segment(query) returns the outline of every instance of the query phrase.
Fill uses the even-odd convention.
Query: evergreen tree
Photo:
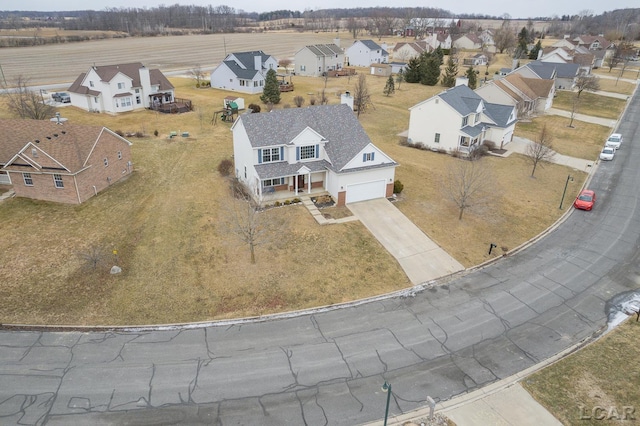
[[[261,101],[266,104],[270,103],[272,104],[276,104],[280,102],[281,97],[279,85],[277,78],[276,72],[274,69],[270,69],[267,73],[265,79],[265,83],[263,93],[260,97]]]
[[[424,72],[422,74],[420,82],[425,85],[433,86],[437,84],[440,78],[440,67],[439,58],[435,55],[431,55],[425,62]]]
[[[390,75],[387,80],[387,81],[383,90],[383,93],[387,96],[389,96],[395,92],[395,86],[394,79],[392,75]]]
[[[444,63],[444,53],[443,49],[439,46],[433,51],[433,55],[435,55],[438,57],[439,61],[439,65],[443,65]]]
[[[540,51],[541,50],[542,50],[541,40],[538,40],[538,41],[535,45],[531,50],[529,54],[529,59],[536,60],[538,59],[538,55]]]
[[[404,73],[404,80],[408,83],[416,83],[420,82],[421,78],[421,61],[419,57],[417,57],[409,60],[408,64]]]
[[[454,60],[450,54],[442,79],[442,85],[446,87],[454,87],[456,82],[456,78],[458,73],[458,67]]]
[[[520,58],[528,56],[528,40],[529,38],[527,30],[524,26],[518,35],[517,46],[514,54],[514,58]]]
[[[468,82],[468,87],[472,89],[476,89],[477,85],[477,74],[475,70],[474,70],[472,66],[469,66],[469,67],[465,73],[466,78],[467,76]]]

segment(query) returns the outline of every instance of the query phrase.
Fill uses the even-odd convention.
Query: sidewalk
[[[551,162],[557,164],[566,166],[589,173],[595,165],[595,161],[572,157],[556,153],[550,161]],[[514,152],[522,154],[526,153],[527,146],[531,143],[536,143],[530,140],[520,137],[514,136],[512,141],[506,146],[507,152],[501,156],[506,157]]]
[[[612,128],[616,126],[617,119],[612,119],[596,117],[578,113],[574,113],[574,120],[582,121],[591,123],[598,124]],[[569,111],[553,108],[549,108],[545,113],[545,115],[556,115],[568,118],[572,117],[571,116],[571,112]]]

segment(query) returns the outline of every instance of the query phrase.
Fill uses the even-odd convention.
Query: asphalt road
[[[382,418],[387,397],[380,389],[386,379],[393,385],[390,413],[397,414],[423,406],[428,395],[441,401],[512,375],[604,330],[610,300],[640,288],[638,194],[640,179],[640,133],[638,129],[640,99],[636,93],[618,130],[624,134],[625,142],[614,161],[599,164],[589,185],[599,196],[593,212],[575,211],[557,228],[535,244],[518,253],[486,267],[417,293],[277,320],[223,324],[180,329],[85,332],[0,331],[0,424],[84,425],[89,424],[147,424],[354,425]]]

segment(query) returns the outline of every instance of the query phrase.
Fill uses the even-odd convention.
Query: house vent
[[[66,133],[66,131],[61,131],[61,134],[65,135]]]
[[[45,137],[49,140],[53,139],[49,136],[47,136]]]
[[[40,142],[40,140],[36,139],[35,142],[37,144],[41,143]]]
[[[54,133],[53,136],[57,138],[59,135],[56,133]]]

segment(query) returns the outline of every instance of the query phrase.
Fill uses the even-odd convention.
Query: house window
[[[435,135],[434,142],[436,143],[440,143],[440,133],[435,133]]]
[[[32,151],[32,155],[35,159],[36,157],[37,159],[38,155],[37,149],[33,148]]]
[[[140,89],[135,89],[135,93],[137,94],[140,93]]]
[[[108,167],[108,159],[106,158],[104,158],[103,163],[104,161],[104,166],[107,167]]]
[[[480,113],[477,113],[475,116],[474,124],[477,124],[479,122],[480,118]]]
[[[259,87],[259,82],[257,81],[252,82],[254,83],[253,86],[255,87]]]
[[[141,104],[141,98],[138,94],[136,97],[136,104],[139,104],[137,105]]]
[[[55,188],[64,188],[62,177],[60,174],[55,174],[53,176]]]
[[[274,179],[267,179],[262,181],[262,186],[264,187],[268,187],[280,185],[284,184],[284,178],[276,178]]]
[[[241,86],[245,86],[246,84],[245,80],[239,80],[240,87]]]
[[[309,146],[304,146],[300,147],[300,159],[303,160],[307,159],[316,158],[316,153],[315,149],[316,149],[315,145],[311,145]]]
[[[462,125],[463,127],[467,125],[468,123],[468,116],[464,116],[466,117],[463,117],[462,121]]]
[[[31,173],[23,173],[23,180],[25,185],[28,186],[33,186],[33,182],[32,178]]]
[[[300,65],[300,71],[306,71],[306,66],[304,65]]]
[[[98,101],[98,97],[94,97],[94,103],[96,103],[97,105]]]
[[[118,159],[121,160],[122,158],[122,152],[120,151],[118,151],[117,154]]]
[[[121,82],[117,84],[118,89],[123,89],[125,88],[125,84],[122,82]]]
[[[93,81],[89,81],[89,83],[90,87],[94,87],[94,85]]]
[[[280,148],[268,148],[262,150],[262,161],[263,163],[270,162],[280,161]]]
[[[126,98],[122,98],[121,102],[121,106],[124,107],[129,107],[132,105],[130,97],[124,97]]]
[[[465,147],[469,147],[469,145],[470,141],[468,137],[462,136],[460,138],[460,146]]]
[[[245,165],[244,167],[244,177],[246,180],[247,176],[247,169]]]
[[[375,157],[375,153],[373,152],[369,153],[364,153],[363,156],[363,162],[373,161]]]

